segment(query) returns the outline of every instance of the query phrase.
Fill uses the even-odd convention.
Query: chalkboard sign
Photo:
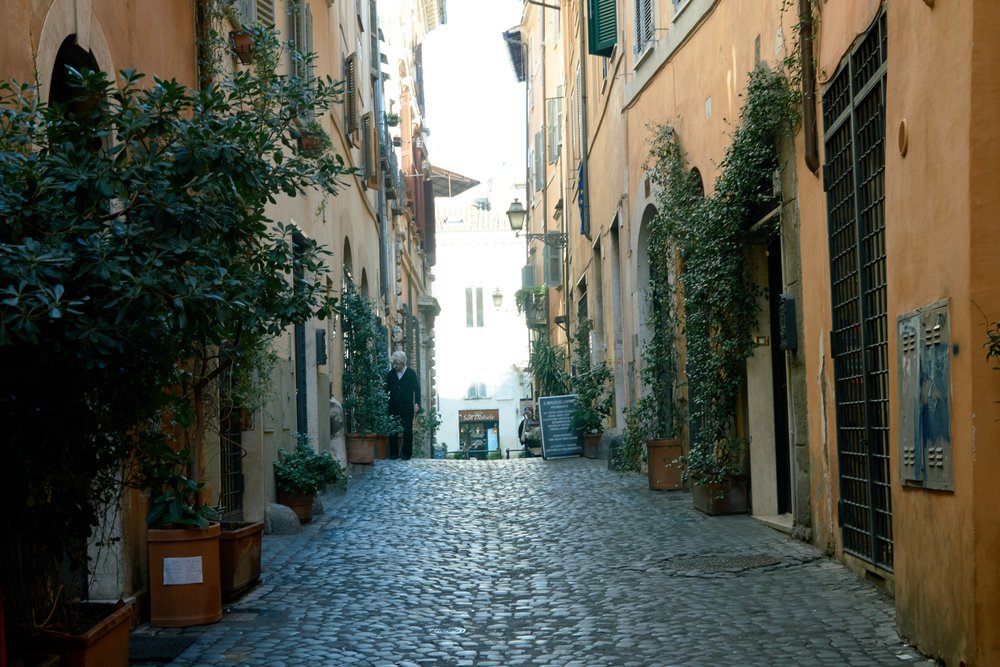
[[[547,396],[538,398],[542,443],[542,454],[544,458],[575,456],[581,456],[583,452],[581,443],[576,430],[572,425],[571,416],[575,395],[566,395],[562,396]]]

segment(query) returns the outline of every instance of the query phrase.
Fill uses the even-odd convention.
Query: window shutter
[[[542,130],[535,133],[535,190],[539,191],[543,189],[545,178],[545,167],[543,150],[544,150]]]
[[[466,319],[467,327],[473,327],[473,292],[472,288],[466,288]]]
[[[235,8],[239,16],[241,24],[245,27],[256,22],[257,20],[256,4],[255,0],[238,0],[235,4]]]
[[[306,5],[304,15],[304,33],[305,53],[314,53],[313,26],[313,16],[310,8]],[[308,79],[313,80],[313,71],[315,64],[311,60],[304,73]]]
[[[589,0],[588,25],[588,52],[593,55],[609,57],[617,41],[616,0]]]
[[[549,164],[554,164],[558,158],[558,128],[557,99],[548,99],[546,103],[547,135],[547,160]]]
[[[256,0],[256,11],[255,20],[264,25],[270,27],[274,27],[274,0]]]
[[[529,264],[522,267],[522,287],[535,287],[535,264]]]
[[[564,87],[561,83],[556,90],[556,108],[557,112],[556,117],[556,136],[557,154],[561,149],[563,144],[562,139],[563,135],[564,117]]]
[[[477,286],[476,291],[476,327],[484,327],[483,299],[483,288]]]
[[[582,101],[580,97],[582,93],[581,72],[578,65],[576,76],[576,102],[575,135],[574,139],[576,144],[577,150],[574,157],[580,157],[581,153],[586,151],[585,138],[582,133]]]
[[[377,20],[377,9],[375,0],[369,0],[369,26],[371,50],[371,70],[374,72],[380,72],[380,67]]]
[[[548,287],[554,287],[562,284],[562,273],[561,250],[558,246],[546,243],[544,247],[544,273],[545,285]]]
[[[344,106],[345,114],[345,125],[347,133],[351,134],[355,132],[357,128],[357,108],[356,77],[356,58],[353,54],[347,58],[345,65],[345,102]]]
[[[533,189],[537,179],[536,174],[536,161],[534,155],[534,147],[529,145],[528,152],[528,157],[527,155],[529,173],[528,178],[529,182],[529,186]]]
[[[635,15],[636,29],[634,51],[636,55],[642,53],[653,38],[653,7],[652,0],[635,0]]]
[[[367,185],[371,186],[375,168],[372,158],[371,116],[367,114],[361,118],[361,126],[363,162],[364,177]]]

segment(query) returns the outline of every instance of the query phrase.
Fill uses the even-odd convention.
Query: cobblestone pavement
[[[197,636],[197,640],[171,664],[181,666],[247,665],[273,667],[362,665],[381,666],[758,666],[859,667],[931,663],[904,644],[895,631],[892,601],[847,570],[809,546],[746,517],[705,517],[693,509],[689,493],[648,491],[645,476],[610,472],[603,461],[518,459],[499,461],[379,461],[344,494],[325,498],[326,512],[297,536],[264,536],[264,583],[228,609],[218,625],[180,630],[139,627],[138,634]]]

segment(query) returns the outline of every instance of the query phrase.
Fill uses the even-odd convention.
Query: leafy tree
[[[283,47],[270,31],[255,31],[256,63],[221,83],[191,90],[174,80],[148,79],[134,71],[121,71],[117,85],[102,72],[69,72],[78,98],[71,108],[44,103],[35,84],[0,83],[0,416],[5,424],[0,475],[4,538],[0,553],[0,583],[10,621],[38,623],[49,617],[58,592],[59,563],[68,558],[77,569],[84,563],[83,543],[98,521],[98,507],[119,489],[114,480],[160,431],[171,433],[193,452],[195,482],[206,425],[205,401],[216,380],[246,350],[252,351],[293,323],[330,315],[336,304],[324,290],[329,254],[291,225],[269,221],[265,209],[281,195],[298,196],[312,188],[334,194],[346,169],[341,158],[328,152],[307,155],[298,146],[302,119],[339,101],[344,84],[327,79],[302,80],[276,73]]]

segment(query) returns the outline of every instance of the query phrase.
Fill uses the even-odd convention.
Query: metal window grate
[[[823,96],[826,153],[825,184],[827,190],[833,327],[831,337],[835,381],[840,485],[839,517],[845,551],[889,570],[893,568],[889,455],[888,327],[886,301],[886,265],[884,208],[886,27],[884,12],[863,38],[845,66],[832,81]]]
[[[223,507],[223,521],[243,521],[243,503],[244,481],[242,465],[242,460],[246,452],[241,445],[241,433],[236,427],[225,429],[221,436],[221,490],[218,503]]]

